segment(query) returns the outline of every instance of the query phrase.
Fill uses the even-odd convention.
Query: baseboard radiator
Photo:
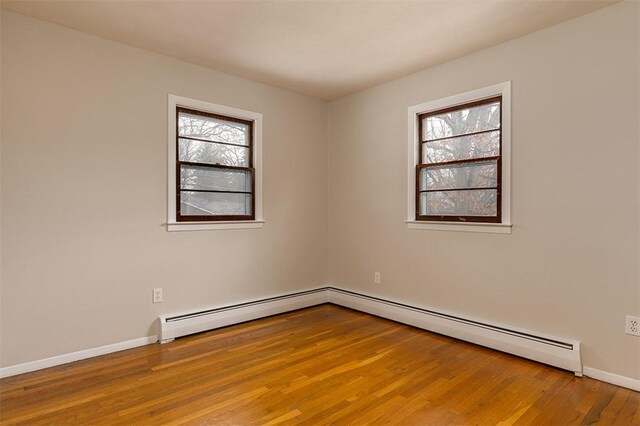
[[[178,337],[325,303],[331,303],[459,339],[571,371],[580,376],[582,375],[582,366],[580,352],[580,342],[546,335],[539,333],[498,324],[490,323],[432,309],[415,306],[332,287],[317,289],[232,305],[159,317],[160,341],[166,343]]]
[[[274,297],[231,305],[159,317],[159,339],[160,343],[166,343],[178,337],[214,329],[295,310],[317,305],[328,302],[326,288],[316,289]]]
[[[456,315],[404,304],[340,289],[330,288],[328,302],[427,330],[523,357],[571,371],[582,376],[582,366],[580,352],[580,342],[543,335],[539,333],[514,328],[475,320]]]

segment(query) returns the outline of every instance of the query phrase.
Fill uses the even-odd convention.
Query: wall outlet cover
[[[625,330],[626,334],[634,335],[636,336],[640,336],[640,317],[628,316],[626,316],[626,323]]]

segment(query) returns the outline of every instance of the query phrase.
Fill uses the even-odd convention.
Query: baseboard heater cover
[[[409,305],[336,288],[330,288],[329,295],[329,302],[341,306],[353,309],[452,337],[557,367],[574,372],[577,376],[582,376],[582,366],[579,341],[558,338],[502,325],[492,324],[437,311]]]
[[[498,350],[571,371],[578,375],[582,375],[582,367],[579,341],[558,338],[507,326],[489,323],[433,310],[332,287],[316,289],[227,306],[159,317],[160,342],[165,343],[179,337],[320,304],[329,303],[349,308]]]
[[[320,288],[270,298],[213,308],[159,317],[159,342],[165,343],[179,337],[227,326],[312,306],[328,303],[328,288]]]

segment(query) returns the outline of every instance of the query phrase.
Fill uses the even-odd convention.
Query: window
[[[169,230],[176,230],[259,227],[248,225],[262,222],[260,216],[260,187],[259,142],[261,119],[260,114],[170,95],[169,102],[170,125],[169,150],[169,209],[168,220]]]
[[[508,191],[508,141],[509,126],[505,126],[505,117],[508,121],[509,83],[467,93],[410,108],[410,120],[414,121],[411,141],[413,154],[411,176],[412,184],[413,210],[409,215],[408,223],[440,223],[449,225],[445,227],[434,226],[427,229],[472,230],[488,230],[493,225],[510,226],[509,220]],[[478,229],[455,228],[455,224],[466,225],[481,225]],[[505,150],[507,163],[505,168]]]
[[[252,144],[253,122],[195,110],[178,107],[176,111],[177,116],[176,209],[176,221],[237,220],[254,219],[254,210]]]
[[[477,222],[500,222],[500,175],[499,170],[501,163],[501,96],[418,115],[420,142],[420,160],[416,168],[418,183],[416,190],[416,219],[421,220],[472,221]]]

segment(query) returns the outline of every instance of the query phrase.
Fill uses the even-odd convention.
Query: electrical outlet
[[[379,272],[374,272],[374,284],[381,284],[381,273]]]
[[[625,330],[626,334],[638,336],[640,336],[640,317],[628,316],[626,316],[626,325]]]
[[[163,300],[163,292],[162,288],[155,288],[154,290],[153,288],[152,302],[155,303],[161,303]]]

